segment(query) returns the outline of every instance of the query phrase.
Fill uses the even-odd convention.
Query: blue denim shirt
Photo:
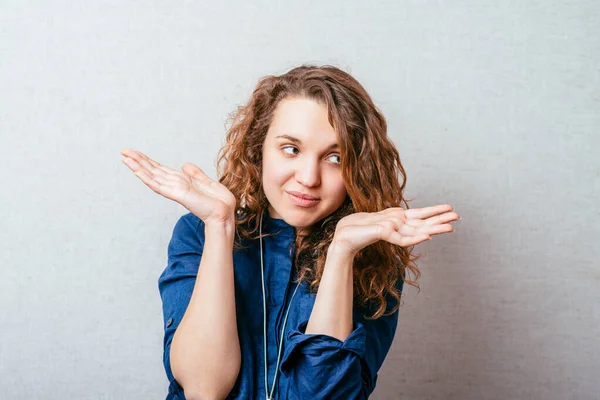
[[[315,301],[316,295],[309,292],[307,283],[302,282],[292,302],[285,330],[281,362],[274,394],[274,399],[366,399],[375,388],[378,372],[388,352],[396,331],[398,312],[368,321],[355,307],[353,332],[343,341],[324,334],[304,334]],[[242,357],[240,373],[228,399],[264,399],[263,320],[260,249],[258,240],[242,242],[248,249],[236,250],[233,255],[237,325]],[[170,365],[170,347],[173,336],[185,312],[193,291],[204,245],[204,222],[192,213],[187,213],[176,222],[168,248],[168,263],[158,280],[164,319],[163,362],[169,384],[167,399],[185,399],[183,389],[174,378]],[[268,385],[270,390],[274,375],[281,330],[287,307],[295,287],[292,263],[295,250],[295,229],[283,220],[273,218],[265,211],[262,232],[278,232],[276,236],[263,237],[263,246],[267,315]],[[390,298],[388,308],[395,304]],[[398,288],[402,290],[401,279]]]

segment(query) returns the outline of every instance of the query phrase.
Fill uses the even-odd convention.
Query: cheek
[[[343,183],[337,188],[336,193],[336,197],[339,199],[345,199],[347,192],[345,188],[345,186]]]
[[[285,165],[279,157],[268,149],[263,154],[263,161],[262,165],[263,175],[263,184],[266,186],[280,186],[285,178],[286,172]]]
[[[327,186],[330,193],[335,196],[346,196],[346,190],[344,182],[341,173],[336,173],[329,176],[328,182]]]
[[[339,202],[343,202],[347,195],[347,191],[344,182],[340,179],[333,187],[333,195],[337,200]]]
[[[281,186],[285,183],[286,179],[285,171],[280,168],[268,168],[263,171],[263,185],[267,187],[276,188]]]

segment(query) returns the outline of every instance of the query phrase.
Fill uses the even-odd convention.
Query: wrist
[[[333,240],[328,248],[327,257],[334,257],[337,259],[345,261],[353,261],[354,257],[356,256],[356,252],[352,251],[345,243]]]
[[[232,219],[205,222],[205,230],[210,231],[216,233],[229,235],[233,236],[235,232],[235,221],[232,216]]]
[[[328,250],[337,254],[342,254],[349,257],[355,257],[358,252],[354,250],[350,244],[345,240],[341,238],[336,235],[335,234],[331,242]]]

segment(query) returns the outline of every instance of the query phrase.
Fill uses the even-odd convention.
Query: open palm
[[[458,220],[459,216],[450,205],[443,204],[433,206],[408,210],[398,207],[370,213],[362,212],[351,214],[342,218],[337,224],[333,242],[341,245],[348,251],[354,254],[370,244],[383,240],[403,247],[412,246],[430,239],[432,235],[448,233],[454,230],[450,222]]]
[[[233,218],[236,203],[235,196],[222,184],[209,178],[200,168],[191,163],[184,163],[181,171],[175,170],[160,164],[138,151],[127,148],[120,152],[126,158],[122,160],[142,182],[155,192],[182,205],[205,222],[221,222]]]

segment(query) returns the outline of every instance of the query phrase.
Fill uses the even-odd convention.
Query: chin
[[[305,211],[299,210],[292,210],[286,209],[285,211],[281,211],[277,210],[271,206],[273,211],[271,215],[275,216],[272,218],[282,219],[288,224],[296,228],[302,228],[308,226],[307,222],[308,222],[314,218],[311,218],[312,214]]]

